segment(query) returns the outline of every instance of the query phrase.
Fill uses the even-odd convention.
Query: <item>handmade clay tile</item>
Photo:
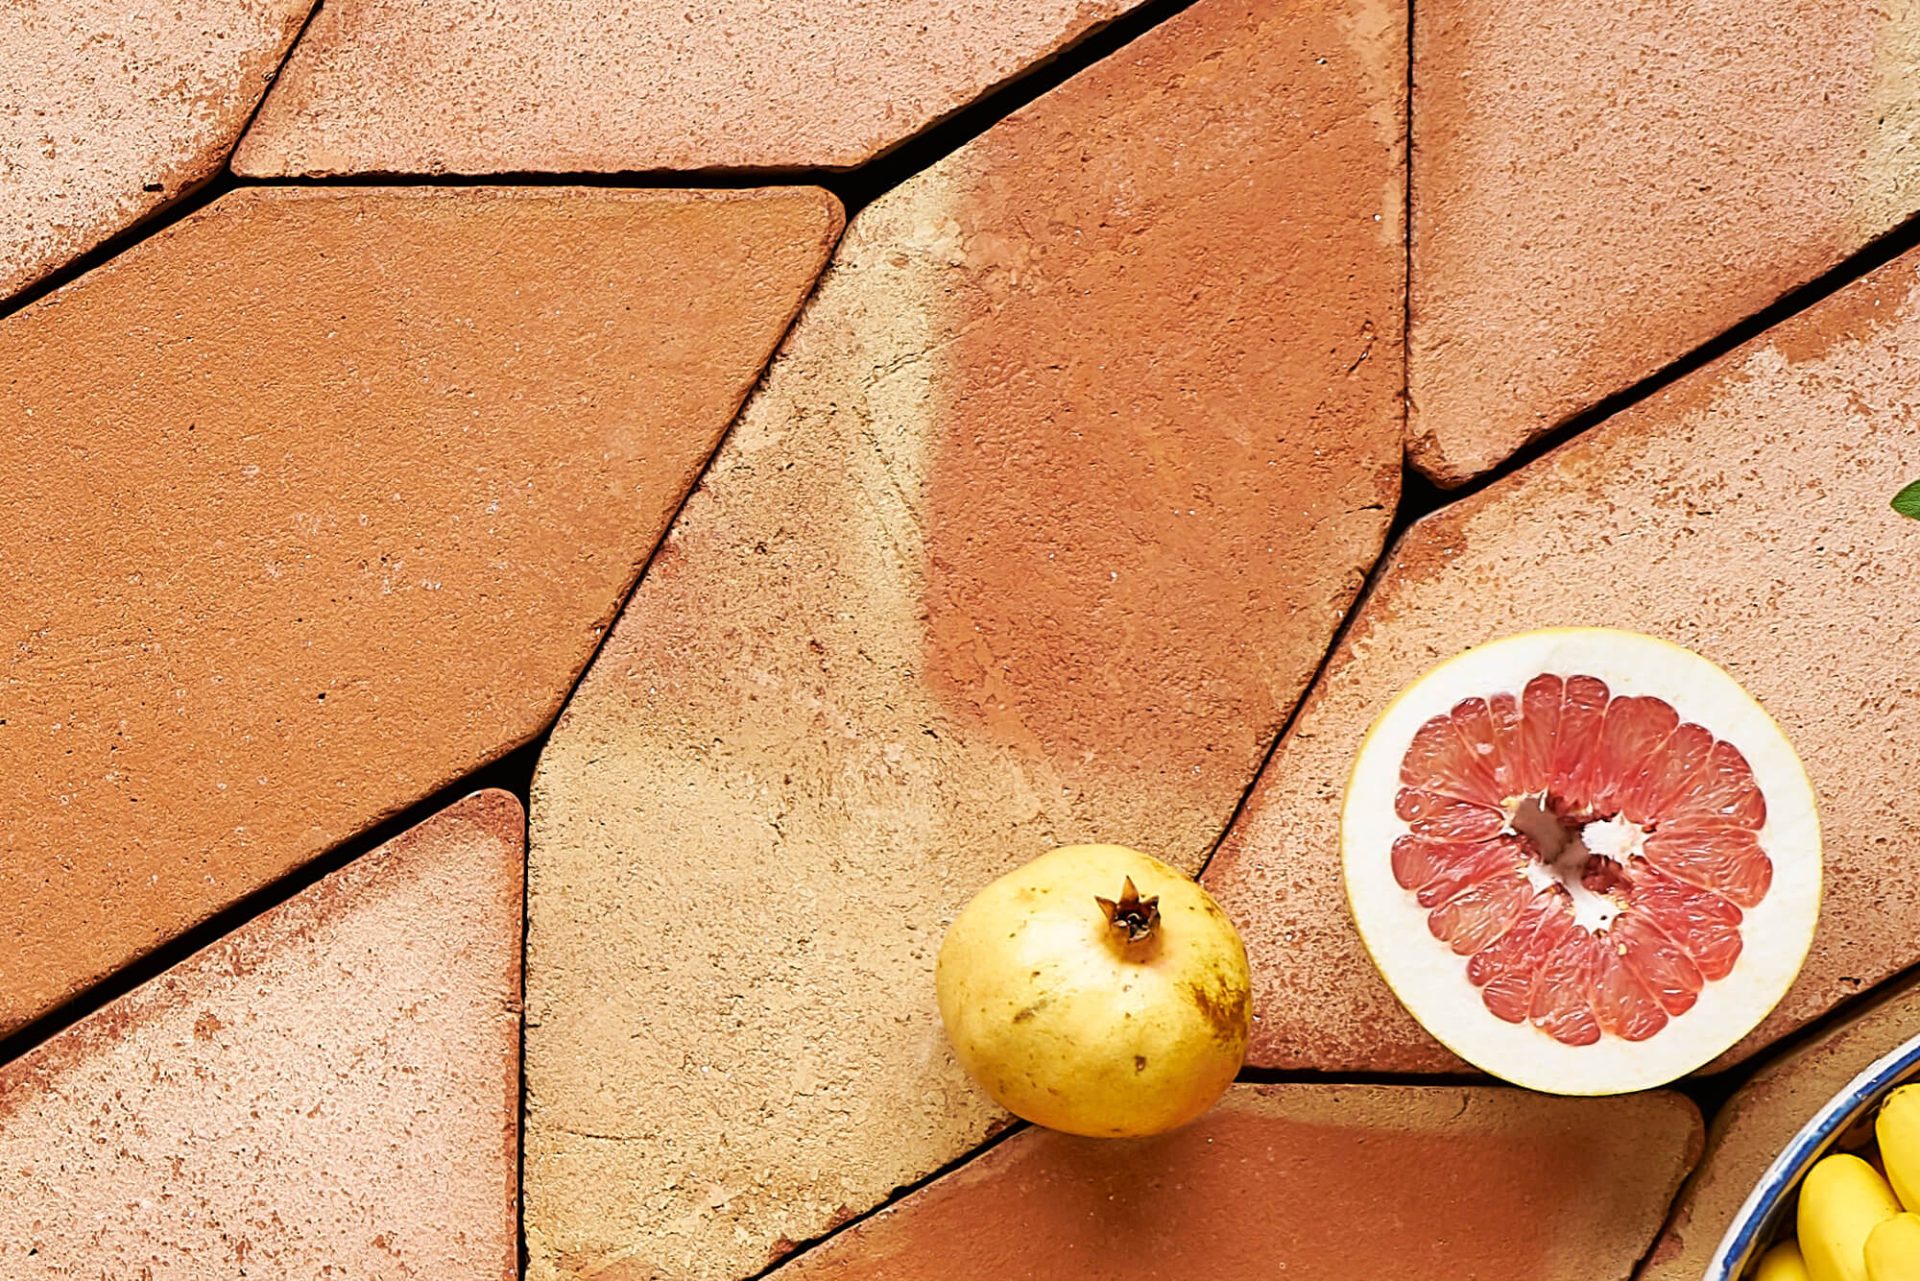
[[[1920,1032],[1920,990],[1910,982],[1877,998],[1871,1005],[1763,1067],[1716,1112],[1698,1168],[1683,1189],[1661,1238],[1636,1276],[1639,1281],[1699,1281],[1716,1247],[1747,1197],[1798,1130],[1815,1116],[1855,1075]]]
[[[1408,361],[1411,453],[1418,466],[1445,485],[1482,473],[1543,432],[1657,371],[1896,227],[1920,206],[1920,12],[1907,5],[1828,4],[1818,0],[1712,0],[1675,6],[1625,0],[1437,0],[1415,23],[1413,266]]]
[[[761,368],[826,255],[839,215],[832,197],[809,189],[721,194],[467,189],[241,191],[223,198],[0,324],[0,474],[8,477],[0,538],[0,938],[0,1029],[14,1028],[206,916],[530,738],[549,724],[671,514]]]
[[[1404,15],[1372,4],[1245,4],[1203,1],[867,207],[554,732],[535,773],[529,969],[528,1239],[534,1278],[737,1277],[960,1155],[1003,1122],[950,1058],[935,1019],[931,969],[943,926],[974,889],[1055,843],[1096,838],[1130,843],[1194,869],[1218,836],[1379,546],[1398,480],[1398,155]]]
[[[1404,1014],[1370,966],[1348,916],[1339,876],[1338,824],[1345,779],[1365,730],[1390,697],[1441,659],[1503,634],[1551,625],[1627,627],[1687,645],[1727,668],[1782,725],[1807,768],[1818,798],[1825,853],[1824,908],[1806,967],[1774,1015],[1716,1065],[1722,1067],[1920,958],[1920,888],[1886,873],[1887,862],[1920,842],[1920,816],[1903,800],[1913,773],[1903,733],[1920,709],[1913,654],[1920,651],[1920,525],[1892,511],[1889,497],[1920,470],[1920,257],[1909,253],[1509,477],[1418,522],[1396,547],[1205,878],[1248,935],[1256,974],[1253,1061],[1261,1065],[1393,1071],[1445,1070],[1459,1067]]]
[[[313,0],[41,0],[0,6],[0,179],[0,301],[129,228],[153,211],[204,183],[221,169],[309,10]]]
[[[1683,1096],[1659,1093],[1604,1100],[1569,1100],[1494,1088],[1240,1086],[1190,1127],[1153,1139],[1112,1143],[1028,1129],[773,1273],[779,1281],[943,1281],[956,1275],[1038,1281],[1069,1277],[1079,1281],[1352,1281],[1356,1278],[1434,1277],[1582,1281],[1625,1278],[1651,1240],[1699,1145],[1699,1115]]]
[[[331,0],[319,12],[235,156],[242,174],[585,172],[668,170],[837,168],[861,164],[1076,43],[1141,0],[889,0],[881,5],[862,0],[711,0],[696,11],[660,0],[558,0],[507,9],[483,0],[419,4],[406,0]]]
[[[0,1070],[0,1274],[16,1281],[79,1277],[456,1277],[505,1281],[516,1275],[517,1120],[523,811],[508,793],[482,792],[451,806],[84,1019]]]

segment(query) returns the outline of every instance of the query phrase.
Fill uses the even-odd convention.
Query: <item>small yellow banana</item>
[[[1797,1243],[1790,1238],[1776,1244],[1765,1253],[1752,1277],[1752,1281],[1809,1281],[1809,1275]]]
[[[1910,1213],[1903,1213],[1878,1224],[1867,1237],[1864,1252],[1867,1275],[1870,1281],[1920,1281],[1920,1216]]]
[[[1875,1123],[1882,1161],[1893,1189],[1906,1209],[1920,1213],[1920,1086],[1908,1085],[1895,1090],[1883,1102]]]
[[[1902,1212],[1889,1185],[1867,1162],[1852,1154],[1831,1154],[1818,1161],[1803,1179],[1798,1210],[1798,1241],[1811,1281],[1869,1281],[1864,1256],[1866,1237],[1878,1225]]]

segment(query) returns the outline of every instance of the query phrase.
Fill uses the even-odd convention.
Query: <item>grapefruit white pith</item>
[[[1660,639],[1612,629],[1555,629],[1508,637],[1463,653],[1429,672],[1387,706],[1362,743],[1347,790],[1342,823],[1343,874],[1356,925],[1377,968],[1416,1020],[1463,1059],[1514,1083],[1561,1094],[1614,1094],[1662,1084],[1704,1065],[1738,1041],[1777,1004],[1801,968],[1817,921],[1821,881],[1820,837],[1812,787],[1783,732],[1728,674],[1704,658]]]

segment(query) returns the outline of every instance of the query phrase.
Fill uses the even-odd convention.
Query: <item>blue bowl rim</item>
[[[1779,1156],[1770,1164],[1736,1214],[1707,1267],[1704,1281],[1738,1281],[1806,1169],[1828,1150],[1835,1138],[1887,1093],[1920,1070],[1920,1035],[1916,1035],[1870,1064],[1829,1100],[1796,1134]]]

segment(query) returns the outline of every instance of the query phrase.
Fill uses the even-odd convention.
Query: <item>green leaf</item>
[[[1896,494],[1891,501],[1891,505],[1896,512],[1911,518],[1920,519],[1920,480],[1907,485]]]

